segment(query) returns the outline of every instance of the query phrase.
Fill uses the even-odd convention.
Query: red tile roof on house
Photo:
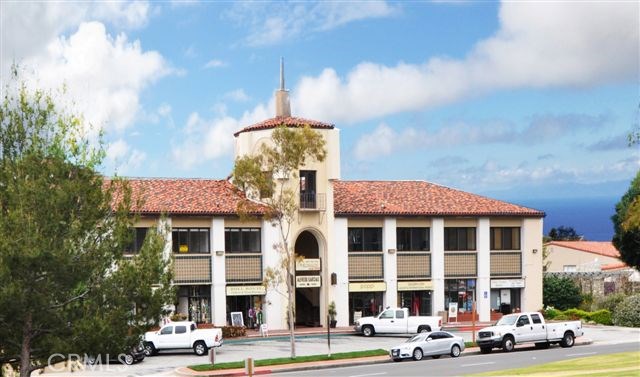
[[[597,241],[551,241],[545,245],[553,245],[591,253],[609,257],[617,258],[620,256],[619,252],[612,243],[607,241],[603,242]]]
[[[297,127],[302,127],[306,125],[314,129],[333,129],[335,125],[323,122],[297,117],[290,117],[274,117],[246,127],[233,134],[236,138],[240,133],[259,130],[271,129],[283,125],[294,128]]]
[[[545,213],[541,211],[469,193],[423,181],[335,181],[334,186],[334,208],[336,216],[361,215],[417,216],[421,215],[448,216],[513,216],[544,217]]]
[[[237,214],[237,207],[239,202],[245,199],[245,195],[227,180],[193,179],[171,179],[159,178],[139,179],[126,179],[130,183],[133,198],[143,198],[142,208],[132,208],[132,211],[142,214],[159,214],[164,213],[178,215],[232,215]],[[265,213],[265,207],[255,203],[250,213],[258,215]]]

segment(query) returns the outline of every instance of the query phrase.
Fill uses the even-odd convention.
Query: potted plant
[[[330,319],[330,323],[329,324],[331,328],[335,328],[337,323],[336,317],[337,313],[335,303],[334,301],[331,301],[328,307],[328,314]]]

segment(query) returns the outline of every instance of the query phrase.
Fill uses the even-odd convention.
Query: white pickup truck
[[[534,343],[537,348],[548,348],[550,344],[558,343],[563,347],[573,347],[575,338],[583,335],[583,330],[581,321],[558,322],[546,323],[541,313],[534,312],[520,313],[505,315],[493,326],[484,328],[479,331],[476,343],[478,344],[482,353],[490,353],[493,348],[501,348],[506,352],[511,352],[516,344],[529,343]]]
[[[145,333],[143,344],[146,356],[156,355],[159,350],[193,349],[196,355],[201,356],[208,354],[209,348],[222,346],[223,341],[221,329],[217,328],[207,329],[197,329],[197,325],[193,322],[183,321],[178,322],[171,322],[165,325],[159,330]]]
[[[407,308],[388,308],[375,317],[362,317],[355,322],[354,331],[361,333],[365,336],[372,336],[378,333],[409,334],[413,334],[423,332],[439,331],[442,326],[442,322],[441,317],[435,316],[409,316],[409,312]]]

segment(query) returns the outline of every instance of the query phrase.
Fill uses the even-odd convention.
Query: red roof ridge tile
[[[234,137],[237,137],[240,133],[261,130],[272,129],[283,124],[289,127],[300,127],[308,124],[311,128],[318,129],[331,129],[336,128],[334,124],[324,122],[300,117],[290,116],[276,116],[242,128],[234,133]]]

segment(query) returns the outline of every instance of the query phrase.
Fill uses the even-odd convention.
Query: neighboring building
[[[457,304],[457,320],[469,319],[473,300],[477,302],[478,320],[487,321],[500,309],[533,311],[542,308],[542,230],[543,212],[422,181],[341,181],[340,176],[340,149],[339,130],[332,124],[290,116],[288,94],[282,81],[276,96],[276,117],[249,126],[236,132],[236,157],[255,153],[262,143],[269,143],[273,129],[282,124],[291,127],[310,126],[324,137],[328,154],[324,162],[312,162],[299,171],[299,179],[287,183],[299,188],[301,209],[291,231],[291,243],[306,260],[296,267],[296,324],[325,326],[328,303],[335,301],[338,326],[350,326],[355,317],[376,314],[386,306],[407,306],[413,314],[435,315],[448,309],[451,302]],[[231,312],[242,312],[246,324],[249,307],[260,308],[270,329],[286,328],[286,298],[276,291],[266,290],[262,285],[264,268],[278,265],[279,256],[272,246],[280,240],[277,228],[260,218],[262,208],[256,204],[257,219],[243,222],[236,216],[236,205],[244,196],[226,180],[170,179],[131,179],[133,187],[144,194],[147,201],[138,211],[142,217],[139,223],[138,238],[143,239],[145,230],[159,221],[161,213],[167,213],[166,224],[171,227],[166,253],[175,255],[175,283],[179,286],[176,311],[187,315],[193,320],[223,325],[230,323]]]
[[[620,265],[619,252],[611,242],[587,241],[552,241],[545,244],[547,251],[547,272],[589,272],[614,269],[615,267]],[[623,263],[621,267],[627,267]]]

